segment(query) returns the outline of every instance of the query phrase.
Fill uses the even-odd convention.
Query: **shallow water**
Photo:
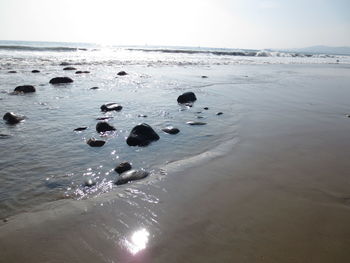
[[[304,88],[312,92],[314,82],[322,75],[327,85],[327,73],[331,77],[347,78],[349,70],[346,65],[312,66],[288,65],[296,63],[332,63],[335,59],[330,57],[303,58],[214,56],[210,54],[173,54],[123,50],[60,52],[50,50],[40,51],[15,51],[1,50],[0,55],[0,111],[3,116],[8,110],[27,116],[27,120],[11,127],[0,120],[0,133],[11,136],[2,136],[0,140],[0,213],[1,217],[28,210],[36,205],[63,198],[90,198],[118,187],[113,184],[117,175],[113,170],[120,161],[130,161],[135,169],[143,168],[152,172],[151,178],[156,179],[165,173],[161,168],[165,164],[188,158],[208,151],[232,139],[239,139],[239,129],[241,121],[249,117],[257,110],[267,114],[281,109],[281,104],[275,108],[274,103],[279,102],[285,105],[289,113],[301,108],[312,115],[317,111],[333,112],[338,111],[340,116],[346,113],[347,100],[340,97],[338,106],[331,105],[326,98],[339,95],[345,86],[339,83],[340,90],[320,96],[320,100],[310,97],[310,104],[300,104],[298,96],[303,95],[303,102],[308,94],[297,94]],[[130,147],[124,142],[131,129],[137,124],[144,122],[151,125],[160,136],[160,140],[145,147]],[[95,130],[96,118],[103,116],[113,117],[108,122],[118,129],[107,136],[100,136]],[[185,91],[194,91],[198,99],[192,107],[177,105],[176,98]],[[16,95],[10,94],[16,86],[25,84],[34,85],[38,91],[34,94]],[[101,105],[110,102],[117,102],[123,106],[122,111],[103,114],[100,110]],[[73,84],[56,86],[49,84],[49,80],[57,76],[68,76],[74,79]],[[77,74],[73,71],[64,71],[60,63],[67,61],[80,70],[89,70],[90,74]],[[85,141],[92,137],[107,140],[102,148],[90,148]],[[160,129],[169,125],[177,127],[181,132],[176,135],[165,134]],[[85,180],[90,178],[97,182],[96,187],[88,188],[83,186]],[[190,126],[185,123],[191,121],[207,122],[205,126]],[[128,71],[128,76],[116,77],[119,70]],[[87,130],[79,132],[72,131],[80,126],[88,126]],[[30,73],[34,69],[39,69],[41,73]],[[17,70],[15,74],[8,73],[9,70]],[[218,117],[216,112],[224,112]],[[99,89],[91,90],[96,85]]]

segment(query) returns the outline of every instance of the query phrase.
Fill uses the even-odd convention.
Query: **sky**
[[[350,46],[350,0],[344,0],[23,0],[0,0],[0,40],[56,41],[61,42],[86,42],[104,44],[127,45],[154,45],[241,48],[298,48],[316,45],[343,46]]]

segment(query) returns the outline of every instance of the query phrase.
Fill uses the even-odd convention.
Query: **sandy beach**
[[[350,164],[349,160],[350,149],[349,120],[347,116],[347,100],[350,94],[348,83],[349,70],[346,66],[338,71],[331,67],[325,77],[342,79],[338,82],[325,81],[324,86],[314,86],[306,90],[301,86],[277,94],[274,90],[250,93],[240,99],[250,107],[241,118],[238,133],[239,140],[227,143],[227,152],[223,155],[204,157],[200,161],[171,163],[162,168],[165,175],[155,180],[147,179],[87,200],[60,200],[34,210],[11,217],[0,224],[0,262],[16,262],[238,262],[299,263],[350,262]]]

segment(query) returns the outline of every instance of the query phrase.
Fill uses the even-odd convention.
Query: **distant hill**
[[[303,48],[286,50],[292,52],[311,53],[323,54],[342,55],[350,55],[350,47],[345,47],[347,46],[341,47],[336,47],[324,46],[318,45],[320,46],[314,46]]]

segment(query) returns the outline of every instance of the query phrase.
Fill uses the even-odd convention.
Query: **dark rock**
[[[86,73],[90,73],[90,71],[76,71],[75,74],[81,74]]]
[[[106,122],[98,122],[96,125],[96,131],[99,133],[107,132],[108,131],[112,131],[116,130],[115,128]]]
[[[130,134],[126,141],[129,146],[146,146],[152,142],[152,141],[156,141],[160,138],[158,134],[152,129],[152,127],[147,124],[143,123],[134,127],[130,133]]]
[[[11,112],[7,112],[3,117],[4,120],[9,124],[16,124],[22,121],[23,119],[24,121],[24,116],[18,115],[14,114],[16,113]]]
[[[40,71],[38,70],[33,70],[30,72],[35,73],[40,73]]]
[[[202,122],[188,121],[187,124],[194,126],[205,125],[208,123]]]
[[[207,107],[202,108],[205,110],[209,110],[209,108]]]
[[[71,78],[67,77],[54,77],[56,78],[51,79],[49,83],[52,84],[62,84],[71,83],[74,81]]]
[[[91,179],[87,179],[84,183],[84,187],[92,187],[96,185],[96,182]]]
[[[177,102],[181,104],[190,103],[191,103],[197,100],[197,99],[194,93],[192,92],[187,92],[185,93],[184,93],[177,98]]]
[[[101,140],[97,140],[94,138],[92,138],[88,140],[87,143],[89,146],[94,147],[100,147],[104,145],[105,143],[105,141]]]
[[[123,174],[122,173],[132,169],[132,167],[130,163],[128,162],[123,162],[121,163],[113,170],[119,174]]]
[[[87,129],[89,127],[83,126],[85,127],[79,127],[73,130],[76,131],[82,131]]]
[[[169,134],[176,134],[180,132],[181,131],[177,128],[170,126],[169,127],[163,128],[162,131]]]
[[[35,92],[36,90],[34,86],[30,85],[21,85],[23,86],[19,86],[14,89],[14,92],[21,93],[28,93]]]
[[[204,75],[202,76],[200,77],[202,78],[207,78],[209,77]]]
[[[70,67],[72,66],[63,68],[63,70],[69,71],[78,70],[74,67]]]
[[[108,116],[106,117],[101,117],[95,119],[97,120],[106,120],[114,118],[112,116]]]
[[[119,76],[124,76],[129,74],[124,71],[121,71],[116,74]]]
[[[142,179],[148,176],[149,174],[149,173],[143,170],[130,170],[125,172],[120,175],[115,183],[116,185],[120,185],[128,183],[128,182]]]
[[[105,104],[100,107],[101,111],[105,112],[112,111],[118,111],[122,110],[123,107],[119,104],[115,103],[108,103],[106,104]]]
[[[8,71],[8,73],[17,73],[17,71],[11,70],[12,71]]]
[[[0,139],[5,139],[10,137],[12,136],[8,134],[4,134],[0,133]]]
[[[138,117],[142,117],[145,118],[149,116],[143,114],[139,114]]]
[[[90,88],[92,90],[96,90],[100,88],[98,87],[94,87]]]
[[[59,64],[61,65],[59,66],[68,66],[72,64],[68,62],[63,62]]]
[[[223,114],[223,112],[219,112],[215,114],[218,115],[218,116]]]

